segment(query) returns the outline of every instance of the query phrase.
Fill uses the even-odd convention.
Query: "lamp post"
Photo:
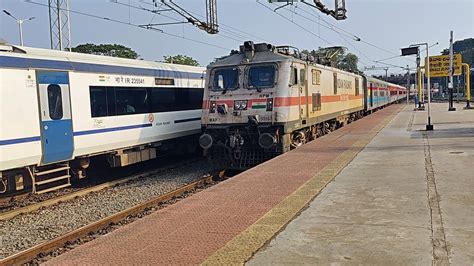
[[[19,27],[20,41],[20,45],[22,46],[24,45],[23,41],[23,37],[22,24],[27,21],[29,21],[35,19],[35,17],[31,17],[26,19],[18,19],[9,12],[7,10],[3,10],[4,13],[9,16],[13,18],[17,22]]]
[[[430,77],[430,72],[429,51],[429,47],[428,43],[421,43],[419,44],[415,44],[411,45],[407,48],[401,48],[402,56],[412,55],[416,55],[419,54],[419,46],[425,45],[426,47],[426,56],[425,67],[427,79],[428,102],[428,116],[426,128],[427,131],[430,131],[434,129],[433,125],[431,123],[431,112],[430,108],[431,98]],[[417,60],[418,64],[419,60]]]
[[[428,43],[421,43],[419,44],[415,44],[408,46],[411,47],[418,47],[424,45],[426,46],[426,56],[425,67],[427,79],[427,85],[428,103],[427,107],[428,119],[428,123],[426,126],[426,131],[430,131],[434,129],[433,125],[431,123],[431,112],[430,108],[431,98],[430,76],[430,71],[429,52],[429,47]]]

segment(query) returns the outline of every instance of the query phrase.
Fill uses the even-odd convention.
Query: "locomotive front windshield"
[[[234,90],[238,88],[239,86],[239,72],[238,68],[234,67],[235,68],[230,68],[218,69],[214,70],[213,81],[212,85],[213,83],[212,89],[215,90]]]
[[[274,86],[275,84],[275,77],[276,69],[274,65],[266,65],[264,66],[255,66],[249,67],[248,72],[248,88],[251,89],[256,89],[269,88]]]

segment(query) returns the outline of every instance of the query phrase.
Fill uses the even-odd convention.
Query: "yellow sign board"
[[[429,62],[430,61],[429,67],[430,65],[430,76],[433,77],[438,77],[449,76],[449,72],[450,60],[449,55],[441,55],[439,56],[430,56]],[[453,66],[454,70],[453,75],[457,76],[462,74],[462,58],[461,54],[454,54],[453,57]],[[427,66],[426,61],[426,57],[425,60],[425,73],[427,73],[426,66]]]

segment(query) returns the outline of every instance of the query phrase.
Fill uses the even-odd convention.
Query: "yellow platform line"
[[[403,105],[396,110],[368,132],[362,139],[353,144],[351,149],[344,152],[337,157],[308,181],[283,200],[248,228],[236,236],[204,261],[201,265],[242,265],[253,256],[253,254],[261,248],[277,234],[317,196],[327,184],[331,182],[353,159],[405,106]]]

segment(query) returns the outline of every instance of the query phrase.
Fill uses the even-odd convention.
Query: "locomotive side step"
[[[60,163],[62,164],[57,164],[45,166],[41,166],[34,169],[32,178],[33,180],[33,193],[39,194],[49,192],[70,186],[71,186],[71,182],[70,167],[68,163]]]
[[[52,169],[39,172],[36,173],[37,177],[38,176],[44,175],[56,172],[65,170],[69,170],[71,168],[68,166],[63,166],[65,167],[54,168]]]
[[[61,180],[67,180],[65,179],[69,180],[70,179],[70,175],[63,175],[65,176],[61,176],[53,178],[47,179],[40,181],[36,181],[35,184],[39,186],[40,185],[42,185],[50,183]]]

